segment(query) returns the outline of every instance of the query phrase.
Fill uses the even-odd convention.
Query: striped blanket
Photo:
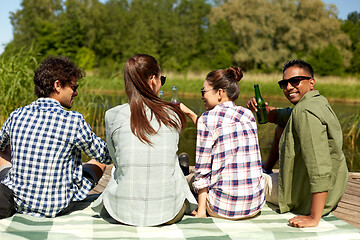
[[[135,227],[110,223],[100,217],[91,208],[91,203],[98,195],[92,195],[84,201],[79,203],[76,210],[67,215],[57,217],[53,219],[47,218],[37,218],[26,215],[16,214],[10,218],[0,220],[0,240],[23,239],[32,239],[36,240],[47,239],[131,239],[232,239],[335,239],[339,240],[348,239],[360,239],[360,229],[359,229],[348,224],[331,214],[322,219],[318,227],[299,229],[290,227],[286,222],[294,215],[290,213],[284,214],[279,214],[274,211],[266,204],[262,210],[260,215],[252,219],[236,221],[232,221],[213,218],[200,219],[189,216],[185,216],[182,221],[172,225],[156,227]]]

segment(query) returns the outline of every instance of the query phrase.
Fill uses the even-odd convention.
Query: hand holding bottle
[[[271,124],[272,123],[275,121],[276,115],[276,107],[269,106],[267,102],[264,102],[265,104],[266,109],[267,113],[268,120]],[[254,97],[250,99],[247,104],[246,107],[251,110],[251,111],[255,113],[258,112],[258,105],[255,97]]]
[[[256,113],[258,122],[260,124],[264,124],[268,122],[268,118],[267,114],[266,105],[264,100],[261,95],[259,87],[259,85],[257,84],[254,85],[255,93],[255,100],[257,105],[257,109]]]
[[[257,103],[255,97],[254,97],[250,99],[249,100],[247,103],[246,107],[252,111],[252,112],[256,113],[258,111],[257,107]],[[265,102],[265,106],[268,106],[268,104],[269,103]]]

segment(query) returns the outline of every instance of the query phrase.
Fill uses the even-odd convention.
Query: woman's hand
[[[192,216],[199,218],[205,218],[207,217],[206,210],[204,211],[206,212],[202,211],[199,212],[199,209],[197,209],[195,210],[191,213],[191,217]]]
[[[190,118],[193,122],[196,125],[198,118],[198,116],[190,109],[185,105],[182,103],[180,103],[180,108],[186,116]]]

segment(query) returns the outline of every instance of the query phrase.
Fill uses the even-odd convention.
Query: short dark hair
[[[72,81],[72,78],[80,79],[85,76],[85,72],[74,64],[69,58],[62,56],[52,57],[54,56],[49,56],[42,62],[34,72],[34,82],[35,86],[34,90],[35,94],[39,97],[49,97],[54,91],[54,81],[59,80],[62,86],[63,86]]]
[[[294,59],[296,60],[291,60],[285,63],[283,67],[283,73],[289,68],[294,66],[305,70],[312,76],[310,77],[314,77],[313,69],[311,65],[303,60],[301,59]]]

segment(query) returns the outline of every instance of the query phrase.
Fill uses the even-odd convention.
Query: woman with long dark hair
[[[262,175],[260,150],[258,144],[257,127],[255,119],[251,111],[243,107],[234,105],[239,95],[239,82],[243,76],[242,70],[238,67],[232,67],[213,71],[208,74],[201,90],[202,98],[207,111],[198,118],[196,114],[184,105],[180,105],[183,112],[197,124],[196,159],[194,189],[198,194],[199,208],[193,214],[198,217],[209,216],[234,220],[248,218],[256,215],[265,203],[264,189],[264,181]]]
[[[154,57],[144,54],[137,54],[130,58],[126,64],[124,74],[125,87],[128,98],[128,103],[117,106],[107,111],[105,115],[106,133],[108,146],[114,165],[112,176],[106,188],[93,205],[93,209],[103,216],[107,215],[119,222],[126,224],[138,226],[153,226],[174,223],[182,219],[186,208],[190,211],[196,207],[196,201],[191,192],[180,167],[176,153],[178,149],[179,133],[184,129],[186,122],[186,117],[176,105],[165,101],[157,97],[160,89],[166,78],[161,75],[161,69]]]

